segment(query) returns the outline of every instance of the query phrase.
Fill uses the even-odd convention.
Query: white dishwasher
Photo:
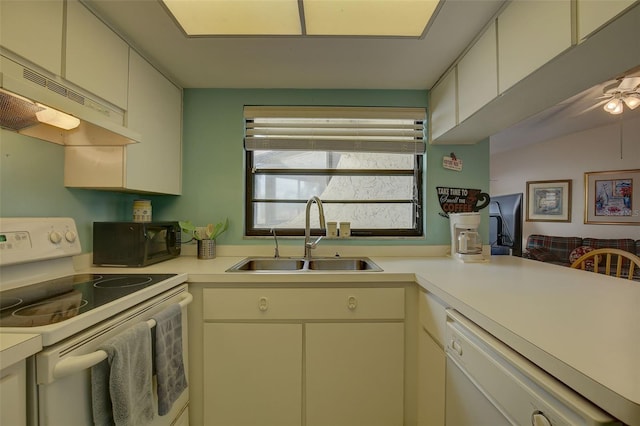
[[[509,425],[532,426],[621,425],[619,422],[500,341],[455,310],[447,310],[446,351],[446,426],[492,426]]]

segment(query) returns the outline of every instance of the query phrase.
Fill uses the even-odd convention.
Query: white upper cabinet
[[[640,0],[553,0],[515,0],[508,3],[489,27],[440,80],[430,93],[431,144],[465,144],[476,143],[594,85],[601,84],[604,78],[616,76],[638,65],[637,59],[626,48],[613,49],[608,46],[625,46],[625,42],[638,40],[638,17]],[[563,83],[568,75],[572,76],[570,85]]]
[[[179,195],[181,191],[181,167],[182,159],[181,130],[182,92],[135,52],[131,51],[131,72],[129,80],[129,108],[127,112],[127,126],[141,135],[141,143],[122,146],[65,146],[65,186],[98,189]]]
[[[1,0],[0,5],[0,44],[5,48],[56,75],[60,75],[62,67],[63,15],[63,0],[26,1],[22,0]]]
[[[458,78],[458,106],[459,122],[463,121],[498,95],[498,74],[496,36],[496,26],[494,21],[460,61],[457,66]]]
[[[578,40],[582,40],[598,29],[637,0],[612,0],[604,1],[582,0],[577,0],[577,18]]]
[[[76,0],[67,0],[66,50],[66,72],[64,77],[68,80],[123,109],[127,110],[128,67],[129,53],[129,47],[124,41],[86,8]]]
[[[127,126],[142,135],[142,143],[126,146],[127,164],[126,176],[128,188],[160,193],[181,194],[181,174],[182,152],[181,137],[182,91],[170,82],[135,51],[130,51],[130,68],[128,94]]]
[[[456,68],[454,67],[438,83],[430,92],[430,100],[429,104],[430,118],[430,129],[431,139],[435,139],[457,125],[457,87]]]
[[[572,45],[571,16],[571,0],[556,0],[554,1],[514,1],[498,16],[498,45],[499,93],[502,93],[527,76],[545,64]]]

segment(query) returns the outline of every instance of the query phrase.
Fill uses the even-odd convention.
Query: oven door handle
[[[61,360],[53,367],[53,379],[59,379],[83,370],[88,369],[106,359],[107,359],[107,353],[103,350],[98,350],[88,354],[76,356],[71,356]],[[193,296],[189,293],[185,293],[178,304],[183,309],[192,302]],[[151,319],[146,322],[150,329],[155,326],[157,322],[153,319]]]

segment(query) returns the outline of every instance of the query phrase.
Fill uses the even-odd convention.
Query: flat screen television
[[[489,205],[489,212],[490,220],[489,224],[491,251],[492,255],[505,255],[522,256],[523,220],[523,193],[496,196],[492,196]]]

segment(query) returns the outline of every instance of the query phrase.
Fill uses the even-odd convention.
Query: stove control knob
[[[70,243],[71,243],[75,242],[77,238],[77,234],[73,231],[69,230],[65,232],[65,239]]]
[[[54,231],[50,233],[49,238],[49,239],[52,243],[57,244],[61,242],[62,240],[62,236],[59,231]]]

